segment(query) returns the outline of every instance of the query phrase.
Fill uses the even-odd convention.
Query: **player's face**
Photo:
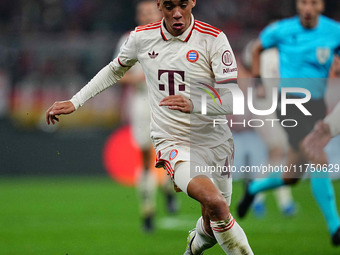
[[[324,4],[323,0],[297,0],[297,10],[300,17],[301,24],[305,27],[308,28],[312,28],[316,26],[318,21],[318,18],[319,14],[323,12],[324,8]]]
[[[146,25],[146,24],[155,22],[161,20],[162,16],[161,12],[159,11],[155,2],[151,1],[144,1],[146,2],[141,2],[137,7],[137,14],[136,18],[138,25]]]
[[[157,0],[157,4],[163,15],[165,20],[165,24],[168,31],[170,33],[174,36],[178,36],[182,34],[190,25],[191,19],[191,13],[192,9],[196,4],[196,0]]]

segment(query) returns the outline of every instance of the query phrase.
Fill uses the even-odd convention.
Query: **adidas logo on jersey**
[[[160,53],[156,53],[153,51],[152,53],[148,53],[149,57],[152,59],[156,58],[159,54]]]

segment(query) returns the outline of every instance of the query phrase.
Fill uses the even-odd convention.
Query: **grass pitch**
[[[156,229],[153,234],[145,234],[141,229],[137,194],[135,189],[120,186],[107,177],[74,177],[70,178],[43,177],[39,178],[1,178],[0,183],[0,255],[91,255],[95,254],[106,255],[112,254],[127,255],[171,255],[184,254],[188,230],[193,228],[200,212],[198,203],[188,198],[182,193],[178,195],[180,210],[176,216],[168,215],[165,209],[165,201],[160,191],[157,196],[158,202]],[[312,197],[308,180],[293,188],[294,197],[298,204],[298,214],[290,218],[283,216],[278,210],[273,195],[268,192],[267,201],[267,211],[265,217],[257,219],[250,213],[246,219],[238,221],[245,231],[255,254],[267,255],[334,254],[340,254],[340,247],[335,249],[331,246],[325,222]],[[231,210],[236,217],[235,209],[242,192],[242,184],[235,182]],[[210,255],[224,254],[220,247],[216,246],[204,254]],[[335,180],[334,185],[336,195],[340,200],[340,182]]]

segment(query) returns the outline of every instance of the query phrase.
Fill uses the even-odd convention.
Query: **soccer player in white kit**
[[[237,70],[236,61],[226,35],[220,30],[200,21],[195,20],[191,13],[192,9],[196,4],[196,0],[157,0],[157,4],[164,17],[161,21],[136,28],[131,34],[125,45],[121,50],[118,57],[101,70],[98,74],[69,101],[56,102],[46,112],[47,124],[58,122],[58,115],[71,113],[80,107],[89,99],[115,83],[123,76],[126,71],[138,61],[142,66],[146,77],[151,111],[151,138],[157,154],[156,166],[163,166],[179,188],[202,205],[202,217],[198,219],[196,229],[190,232],[188,239],[188,244],[185,254],[200,254],[206,249],[211,247],[217,242],[228,255],[245,254],[253,254],[244,232],[229,212],[229,208],[231,197],[231,178],[229,172],[214,172],[208,177],[203,173],[193,173],[193,169],[228,165],[232,164],[233,142],[231,133],[227,125],[212,126],[215,118],[223,118],[227,114],[231,114],[233,108],[232,101],[231,86],[237,86]],[[200,114],[201,110],[199,98],[201,89],[209,89],[215,94],[217,99],[207,100],[205,106],[206,114]]]

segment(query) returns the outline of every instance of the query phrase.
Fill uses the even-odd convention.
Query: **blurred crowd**
[[[36,127],[46,106],[58,98],[64,98],[71,95],[76,91],[103,66],[112,58],[114,50],[120,36],[137,25],[134,19],[134,0],[105,0],[101,1],[83,0],[12,0],[10,1],[0,1],[0,91],[1,98],[0,111],[0,118],[10,118],[17,126]],[[227,34],[237,56],[249,41],[257,36],[260,30],[271,21],[295,14],[295,0],[278,1],[266,0],[200,0],[194,10],[195,17],[222,29]],[[113,102],[112,97],[119,97],[119,89],[113,88],[100,103],[108,106],[100,106],[108,120],[96,121],[98,125],[110,125],[119,120],[119,106]],[[326,0],[326,15],[340,21],[340,0]],[[91,110],[95,103],[87,105]]]

